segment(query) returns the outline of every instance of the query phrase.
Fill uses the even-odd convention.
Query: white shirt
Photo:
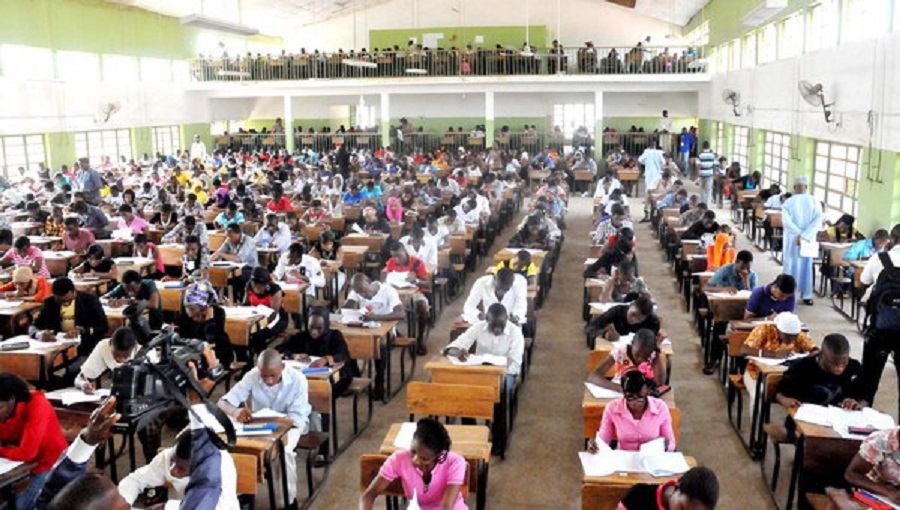
[[[617,178],[613,177],[610,182],[608,191],[605,186],[605,181],[601,179],[597,183],[594,195],[594,198],[599,198],[606,197],[614,191],[614,190],[623,188],[622,187],[621,183]]]
[[[271,246],[283,252],[288,250],[292,242],[292,234],[289,226],[285,223],[279,222],[277,225],[277,229],[274,234],[270,233],[268,229],[264,227],[259,230],[256,235],[254,240],[257,245],[267,246]]]
[[[468,323],[476,323],[479,319],[479,314],[486,312],[491,305],[498,302],[502,304],[511,318],[516,317],[520,325],[524,323],[527,315],[527,280],[523,275],[516,274],[511,289],[506,292],[501,300],[497,299],[494,286],[495,276],[491,275],[482,276],[476,280],[464,304],[463,316]],[[481,312],[477,308],[481,305]]]
[[[489,199],[483,195],[477,193],[475,198],[477,206],[476,210],[480,215],[485,216],[490,216],[491,212],[490,203]]]
[[[659,120],[659,128],[658,126],[659,131],[672,132],[672,121],[671,117],[661,117]]]
[[[422,244],[418,250],[413,246],[409,235],[400,238],[400,242],[406,247],[409,254],[416,257],[433,266],[437,266],[438,262],[438,250],[437,245],[433,238],[427,235],[423,239]]]
[[[174,454],[176,448],[172,447],[164,450],[157,454],[150,463],[138,469],[120,481],[118,485],[119,494],[131,505],[145,489],[169,484],[175,493],[174,499],[183,500],[190,478],[176,478],[171,475],[170,468]],[[237,498],[236,471],[232,457],[227,450],[221,450],[222,464],[221,476],[222,480],[222,491],[218,502],[215,508],[219,510],[238,510],[240,506]]]
[[[868,260],[860,276],[861,283],[868,285],[874,284],[883,269],[883,265],[879,256],[875,255]],[[895,246],[887,253],[895,266],[900,266],[900,246]]]
[[[524,338],[520,328],[508,321],[501,335],[497,336],[490,331],[487,322],[481,321],[472,326],[446,347],[453,347],[468,351],[472,345],[476,343],[476,354],[488,354],[507,357],[508,361],[507,374],[512,375],[519,375],[524,349]]]
[[[283,253],[279,258],[278,262],[273,275],[276,280],[284,281],[289,280],[298,279],[298,275],[306,275],[310,284],[305,291],[308,295],[316,296],[316,289],[324,287],[326,283],[326,279],[321,267],[319,260],[309,255],[303,255],[299,264],[291,264],[289,253]]]
[[[478,206],[467,212],[466,213],[461,205],[456,205],[455,210],[457,213],[457,218],[467,224],[478,224],[480,221],[478,210]]]
[[[427,227],[425,230],[425,237],[432,240],[435,244],[438,249],[439,249],[447,243],[447,239],[449,236],[449,231],[445,225],[439,222],[438,223],[437,227],[437,231],[435,234],[431,234]]]
[[[347,300],[355,301],[361,309],[371,306],[371,313],[377,315],[386,315],[391,313],[396,306],[403,304],[396,290],[390,285],[379,282],[374,282],[374,284],[379,286],[379,289],[373,297],[369,300],[360,295],[351,289],[347,296]]]
[[[204,142],[200,141],[196,141],[192,143],[190,150],[190,154],[191,160],[196,158],[205,159],[207,153],[207,149]]]
[[[111,339],[100,340],[81,367],[81,371],[76,378],[74,384],[76,388],[83,390],[84,384],[89,381],[97,379],[108,370],[113,370],[123,365],[115,360],[111,343]]]

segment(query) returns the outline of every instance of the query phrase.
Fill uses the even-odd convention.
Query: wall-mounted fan
[[[822,107],[826,122],[831,124],[833,113],[829,108],[835,104],[826,102],[822,83],[812,84],[806,81],[800,81],[798,87],[802,98],[809,104],[814,107]]]
[[[119,102],[105,102],[100,105],[97,112],[94,116],[94,123],[97,125],[102,125],[107,123],[114,114],[121,110],[121,106]]]
[[[739,110],[740,102],[740,94],[736,91],[729,89],[724,89],[722,93],[722,98],[724,102],[728,105],[732,107],[732,111],[736,117],[742,116]]]

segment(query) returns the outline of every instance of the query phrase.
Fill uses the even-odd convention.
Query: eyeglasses
[[[626,401],[631,402],[643,402],[647,400],[647,398],[643,396],[637,395],[632,395],[626,394],[624,397]]]

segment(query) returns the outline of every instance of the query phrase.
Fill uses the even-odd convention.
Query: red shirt
[[[385,268],[386,272],[413,272],[418,280],[422,280],[426,279],[428,274],[426,264],[422,260],[417,257],[409,255],[408,260],[409,258],[408,264],[403,266],[399,265],[394,257],[391,257],[388,261]]]
[[[33,390],[31,401],[18,403],[15,412],[7,421],[0,423],[0,443],[16,446],[0,446],[0,457],[15,461],[32,462],[39,463],[32,473],[37,474],[49,471],[68,446],[54,410],[42,392]]]
[[[283,195],[277,202],[270,200],[267,205],[268,210],[275,212],[293,211],[293,206],[290,199]]]

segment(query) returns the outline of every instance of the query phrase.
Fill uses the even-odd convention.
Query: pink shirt
[[[2,260],[5,261],[13,261],[15,267],[27,266],[33,268],[33,262],[37,259],[41,259],[41,264],[36,274],[45,278],[50,279],[51,277],[41,250],[34,246],[30,246],[27,251],[25,256],[21,257],[15,248],[10,248],[4,256]]]
[[[407,498],[411,498],[415,489],[421,510],[440,510],[445,490],[448,485],[464,485],[467,462],[461,455],[449,451],[445,461],[436,465],[432,471],[432,476],[428,491],[424,491],[424,485],[421,471],[412,464],[410,451],[400,450],[392,454],[385,462],[380,469],[379,476],[389,481],[400,478]],[[452,510],[469,510],[462,498],[462,490]]]
[[[145,228],[149,226],[148,222],[142,218],[135,215],[130,225],[126,223],[125,218],[120,218],[118,224],[118,230],[130,229],[133,234],[138,234],[143,232]]]
[[[668,451],[674,451],[676,446],[671,417],[667,404],[659,398],[649,397],[647,407],[640,420],[635,420],[628,409],[625,397],[611,401],[604,410],[599,431],[600,438],[608,444],[614,439],[618,441],[618,450],[637,451],[642,444],[662,436],[666,440]]]

